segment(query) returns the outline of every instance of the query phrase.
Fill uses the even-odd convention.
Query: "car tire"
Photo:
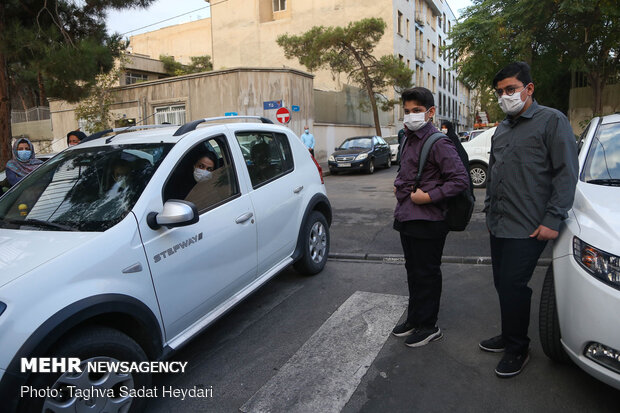
[[[545,276],[541,296],[539,315],[539,333],[542,346],[544,353],[551,359],[555,361],[564,363],[570,360],[561,343],[561,334],[556,302],[553,271],[553,266],[550,265]]]
[[[144,408],[146,398],[140,397],[132,398],[128,396],[122,397],[119,393],[119,388],[126,385],[128,389],[138,389],[151,387],[151,373],[131,373],[127,374],[115,373],[108,374],[98,373],[89,373],[83,368],[81,373],[36,373],[31,375],[28,380],[28,385],[35,389],[65,389],[65,397],[60,398],[48,397],[42,397],[24,398],[19,410],[29,412],[54,411],[61,410],[61,406],[68,411],[71,407],[76,411],[86,410],[116,412],[141,412]],[[142,348],[131,338],[122,332],[108,327],[86,327],[68,336],[49,353],[51,357],[77,357],[82,361],[82,365],[86,366],[87,361],[131,361],[140,362],[149,361]],[[70,398],[67,395],[69,385],[87,389],[94,387],[101,389],[113,388],[117,397],[113,400],[100,397],[93,397],[88,400],[76,397]]]
[[[373,174],[375,169],[374,160],[375,159],[370,159],[368,165],[366,169],[366,172],[369,174]]]
[[[301,258],[294,264],[294,268],[303,275],[313,275],[319,273],[324,267],[328,258],[330,243],[329,227],[326,219],[324,215],[317,211],[313,211],[308,217],[302,232],[302,249],[303,253]]]
[[[471,177],[474,188],[482,188],[486,187],[487,179],[488,175],[487,174],[487,167],[482,164],[472,164],[469,168],[469,172]]]
[[[386,169],[392,168],[391,167],[392,165],[391,156],[392,155],[388,156],[386,164]]]

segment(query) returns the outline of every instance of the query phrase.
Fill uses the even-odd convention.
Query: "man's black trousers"
[[[442,286],[441,259],[446,238],[446,234],[438,238],[424,239],[409,236],[402,233],[400,235],[405,258],[409,291],[409,300],[407,322],[418,328],[431,328],[436,325],[438,316]]]
[[[505,352],[513,354],[523,354],[528,351],[530,340],[528,336],[532,290],[528,286],[539,257],[546,245],[546,241],[539,241],[535,238],[523,239],[498,238],[491,235],[490,240],[494,284],[499,297],[501,314],[502,335],[505,342]]]

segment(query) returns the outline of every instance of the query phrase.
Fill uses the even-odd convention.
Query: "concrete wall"
[[[569,108],[568,117],[575,133],[580,134],[593,116],[592,105],[593,107],[593,95],[591,87],[583,87],[579,88],[571,88],[569,96]],[[620,111],[620,84],[606,85],[603,91],[603,115],[615,113]]]
[[[146,55],[157,60],[161,54],[174,56],[175,60],[185,64],[190,64],[190,56],[212,55],[211,30],[211,19],[207,18],[187,23],[167,27],[150,32],[133,36],[130,37],[130,45],[132,53],[138,53]]]
[[[52,123],[50,119],[45,119],[45,120],[25,122],[15,123],[11,123],[11,129],[13,141],[24,135],[32,142],[35,147],[35,153],[46,153],[53,152],[52,147],[53,136],[52,129]]]

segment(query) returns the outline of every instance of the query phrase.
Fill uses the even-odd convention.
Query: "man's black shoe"
[[[405,322],[396,326],[395,326],[392,332],[393,335],[399,337],[403,337],[411,335],[415,329],[414,326],[407,322]]]
[[[480,349],[484,351],[498,353],[505,351],[505,343],[502,335],[498,335],[489,339],[481,341],[479,344]]]
[[[519,374],[522,370],[529,360],[529,351],[524,354],[516,354],[506,353],[498,364],[495,370],[496,376],[503,378],[507,378],[515,376]]]
[[[427,344],[432,341],[436,341],[442,339],[443,335],[439,327],[435,327],[428,329],[415,329],[411,335],[405,340],[405,344],[410,347],[418,347],[423,346]]]

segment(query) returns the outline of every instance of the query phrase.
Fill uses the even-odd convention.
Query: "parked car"
[[[375,166],[383,166],[390,169],[392,163],[391,158],[390,146],[380,136],[359,136],[346,139],[340,146],[336,148],[336,152],[332,153],[328,159],[329,170],[333,174],[343,171],[357,171],[361,170],[371,174],[375,171]]]
[[[620,284],[620,161],[620,115],[616,114],[594,118],[581,136],[579,142],[579,176],[573,206],[562,225],[559,238],[554,242],[552,263],[548,270],[544,281],[540,304],[540,336],[543,349],[546,355],[557,362],[571,360],[589,374],[620,390]]]
[[[462,144],[468,155],[469,159],[469,172],[471,176],[473,185],[476,188],[484,188],[486,185],[492,137],[497,127],[494,127],[483,131],[468,141]]]
[[[115,411],[138,410],[147,399],[119,396],[118,386],[127,386],[127,392],[150,385],[150,374],[82,374],[78,380],[73,372],[50,374],[39,373],[20,374],[20,358],[51,356],[79,358],[82,369],[92,360],[105,362],[163,360],[291,263],[301,273],[311,275],[322,271],[330,248],[329,228],[332,215],[320,168],[293,131],[262,118],[263,123],[217,123],[196,129],[197,124],[221,118],[198,120],[179,127],[139,130],[100,138],[92,137],[54,157],[9,190],[0,200],[0,312],[0,396],[3,411],[42,411],[43,404],[52,409],[84,410],[83,401],[47,393],[41,398],[19,398],[21,386],[66,390],[71,385],[114,392],[114,399],[96,396],[87,409],[101,411],[109,401]],[[194,164],[208,153],[213,167],[208,178],[195,183]]]
[[[398,139],[398,135],[392,135],[394,136],[389,136],[384,139],[387,142],[390,147],[391,159],[391,163],[394,164],[399,164],[400,162],[399,144]]]
[[[457,134],[461,142],[466,142],[469,138],[469,132],[467,131],[460,131],[462,132],[458,132],[458,134]]]

